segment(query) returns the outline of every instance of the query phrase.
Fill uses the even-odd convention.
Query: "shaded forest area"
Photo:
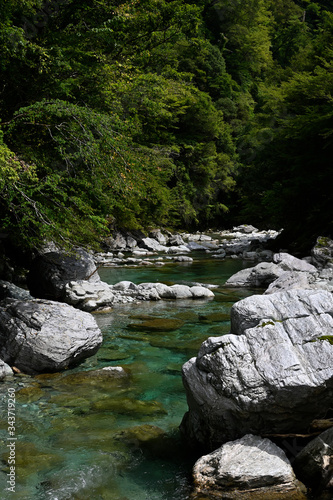
[[[1,0],[0,16],[0,233],[6,233],[15,245],[32,248],[47,240],[94,245],[114,227],[137,229],[153,226],[188,229],[224,228],[236,223],[250,223],[259,227],[284,228],[286,236],[300,249],[310,247],[318,234],[332,236],[333,138],[333,7],[330,0],[234,0],[198,1],[134,0],[130,2],[99,0]]]

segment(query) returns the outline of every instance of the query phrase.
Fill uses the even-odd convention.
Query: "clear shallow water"
[[[56,374],[34,377],[18,376],[14,382],[2,384],[1,407],[4,411],[0,424],[1,455],[0,498],[34,500],[86,500],[188,500],[191,487],[191,469],[195,458],[188,455],[178,433],[178,427],[187,407],[181,376],[181,365],[196,354],[201,343],[209,336],[219,336],[229,331],[229,312],[233,302],[251,293],[247,291],[219,288],[213,301],[165,301],[119,306],[110,313],[96,314],[95,317],[103,333],[104,343],[98,353],[75,369]],[[146,268],[105,268],[100,270],[100,277],[111,284],[128,279],[136,283],[157,281],[166,283],[197,282],[222,286],[230,275],[251,264],[238,261],[216,261],[201,257],[192,264],[168,264],[162,267]],[[8,466],[6,402],[6,387],[15,387],[17,396],[16,413],[16,471],[16,493],[6,492]],[[123,366],[130,374],[124,380],[112,381],[89,377],[86,373],[106,366]]]

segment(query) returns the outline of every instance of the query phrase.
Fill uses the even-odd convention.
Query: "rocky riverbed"
[[[21,371],[30,374],[58,371],[75,365],[98,350],[103,337],[93,317],[88,312],[107,310],[121,304],[171,300],[214,300],[216,293],[214,286],[195,282],[170,285],[152,282],[136,284],[130,281],[123,281],[110,285],[102,281],[98,274],[98,267],[161,267],[177,261],[191,266],[198,251],[218,261],[226,258],[246,260],[255,264],[231,277],[225,285],[229,288],[258,288],[260,293],[239,301],[231,310],[231,332],[221,337],[210,337],[202,345],[197,356],[183,365],[183,378],[190,408],[181,425],[183,434],[191,445],[198,445],[213,455],[199,461],[194,467],[195,489],[193,498],[245,498],[249,494],[254,498],[305,498],[306,490],[297,477],[316,495],[325,495],[332,486],[330,463],[333,459],[330,446],[304,445],[319,433],[323,425],[331,426],[333,346],[333,299],[333,243],[328,238],[319,238],[310,256],[301,260],[283,251],[274,254],[265,248],[266,243],[277,236],[277,232],[263,231],[244,225],[231,231],[212,234],[174,235],[157,230],[147,235],[116,234],[105,242],[105,252],[92,254],[81,249],[72,256],[53,248],[42,253],[33,261],[28,279],[30,293],[8,282],[0,281],[0,359],[0,376],[3,381]],[[238,459],[238,468],[225,458],[226,449],[232,455],[245,444],[254,451],[247,457]],[[297,437],[302,440],[302,451],[299,458],[290,444]],[[331,436],[329,428],[321,441],[330,443]],[[288,459],[295,460],[295,477]],[[271,464],[265,453],[274,457]],[[267,480],[274,468],[273,480]]]

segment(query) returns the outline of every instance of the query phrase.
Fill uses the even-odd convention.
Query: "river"
[[[59,374],[46,374],[35,377],[15,376],[15,382],[2,382],[2,407],[5,408],[8,387],[16,388],[16,493],[5,492],[8,470],[5,464],[8,453],[6,446],[7,431],[6,414],[2,418],[0,425],[2,448],[2,471],[0,477],[0,488],[4,493],[1,498],[15,500],[188,500],[191,488],[191,470],[195,458],[181,441],[178,427],[187,408],[186,397],[181,378],[181,365],[196,354],[201,343],[209,336],[219,336],[229,332],[229,310],[235,301],[252,293],[246,290],[231,290],[223,286],[227,278],[239,270],[253,264],[231,259],[222,262],[197,255],[193,263],[172,263],[159,267],[137,267],[101,268],[100,277],[110,285],[126,279],[135,283],[150,282],[162,282],[168,284],[197,282],[216,285],[214,300],[196,301],[192,300],[162,301],[118,306],[108,313],[96,313],[95,317],[103,334],[104,342],[98,353],[77,367]],[[89,377],[89,372],[107,366],[123,366],[129,376],[115,382],[99,377]]]

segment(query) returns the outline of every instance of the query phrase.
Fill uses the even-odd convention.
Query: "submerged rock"
[[[329,292],[314,290],[299,290],[277,293],[273,295],[248,297],[233,305],[231,316],[231,334],[206,340],[202,345],[197,357],[190,360],[183,366],[183,378],[190,410],[183,419],[182,430],[189,439],[211,449],[220,443],[235,439],[247,433],[263,434],[282,433],[305,433],[313,419],[321,417],[330,408],[333,395],[333,345],[324,338],[332,334],[333,324],[333,297]]]
[[[119,431],[115,436],[115,439],[127,444],[129,446],[135,448],[140,448],[151,452],[155,454],[157,453],[161,454],[161,448],[164,444],[165,440],[169,444],[166,437],[166,433],[159,427],[147,424],[144,424]]]
[[[115,412],[119,414],[131,414],[139,416],[148,415],[152,416],[156,415],[167,414],[167,412],[161,403],[156,401],[144,401],[130,398],[126,397],[108,397],[95,402],[92,406],[92,411],[110,411]]]
[[[180,319],[166,318],[151,318],[153,319],[146,320],[141,323],[134,323],[129,325],[128,328],[134,330],[145,331],[145,330],[155,332],[173,331],[179,328],[184,325],[184,321]]]
[[[209,324],[209,323],[218,322],[222,322],[229,321],[230,319],[230,315],[225,313],[219,313],[199,314],[198,318],[200,322],[203,322]]]
[[[37,401],[42,398],[45,394],[38,384],[27,387],[25,387],[16,391],[16,397],[18,401],[26,403],[31,403]]]
[[[66,304],[39,299],[31,300],[26,302],[12,299],[7,299],[1,303],[0,312],[0,356],[7,363],[26,373],[33,374],[40,372],[62,370],[70,366],[77,364],[84,359],[94,354],[102,343],[102,335],[93,317],[88,313],[77,310]]]
[[[196,463],[193,470],[195,489],[194,499],[208,498],[212,499],[236,499],[245,498],[258,499],[305,500],[304,487],[297,480],[290,464],[284,452],[269,440],[252,435],[246,435],[241,439],[227,443],[208,455],[201,457]]]
[[[44,470],[59,467],[64,464],[64,458],[59,451],[54,452],[50,449],[46,449],[39,444],[35,445],[34,443],[20,439],[19,449],[19,453],[16,453],[15,460],[15,464],[20,473],[20,482],[25,482],[34,475],[41,473]],[[8,463],[8,449],[0,455],[2,462]],[[38,460],[35,458],[38,457]]]
[[[101,369],[95,370],[83,371],[67,375],[60,380],[60,386],[64,388],[69,387],[83,385],[88,386],[92,391],[94,387],[102,388],[106,388],[112,385],[127,384],[130,377],[129,371],[119,366],[108,366]]]

